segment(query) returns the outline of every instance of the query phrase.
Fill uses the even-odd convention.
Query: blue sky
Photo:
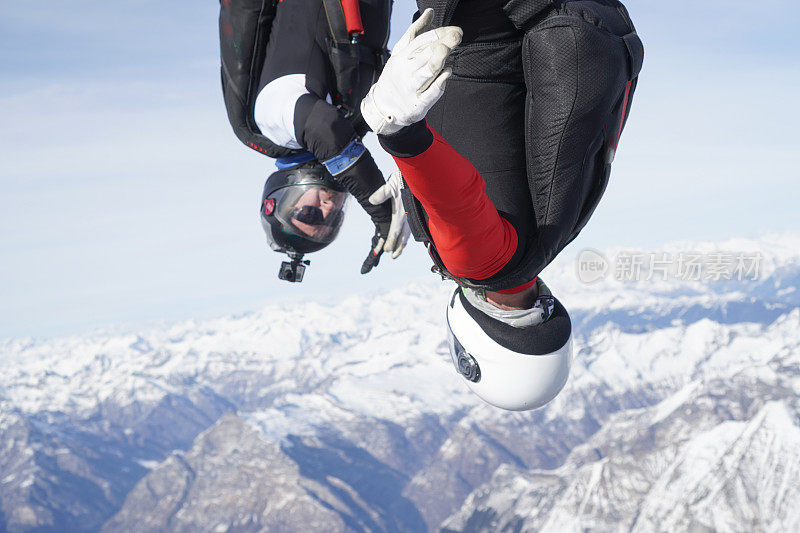
[[[271,161],[241,146],[228,127],[218,85],[217,2],[196,3],[190,11],[182,1],[123,0],[113,3],[78,0],[68,4],[20,2],[4,4],[0,25],[0,261],[0,336],[50,336],[106,326],[217,315],[256,308],[276,299],[331,299],[429,277],[425,250],[415,244],[397,261],[388,260],[367,277],[358,273],[372,231],[366,217],[353,202],[341,237],[329,248],[313,256],[307,281],[298,286],[276,280],[280,257],[268,250],[258,222],[257,207],[263,182],[272,169]],[[792,1],[659,2],[631,0],[627,4],[646,46],[645,67],[608,190],[590,225],[566,253],[588,246],[655,246],[667,240],[720,239],[800,228],[799,186],[800,60],[799,3]],[[411,1],[395,1],[392,42],[400,36],[414,9]],[[371,137],[367,141],[385,171],[393,167]]]

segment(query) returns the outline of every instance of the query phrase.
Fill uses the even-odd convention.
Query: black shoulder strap
[[[322,0],[328,22],[329,30],[332,39],[337,44],[349,42],[350,38],[347,29],[346,20],[344,10],[340,0]]]

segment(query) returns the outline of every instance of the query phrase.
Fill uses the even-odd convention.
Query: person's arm
[[[362,144],[351,121],[343,116],[337,108],[311,94],[305,94],[298,99],[295,106],[294,125],[298,141],[326,166],[333,176],[345,186],[369,215],[375,224],[388,224],[391,220],[391,211],[388,204],[372,205],[368,200],[370,195],[385,183],[383,176],[370,153]]]
[[[423,206],[429,218],[428,226],[437,251],[448,270],[456,276],[474,279],[487,279],[501,270],[509,261],[517,249],[518,237],[511,223],[501,217],[485,192],[485,182],[475,167],[421,120],[391,135],[379,135],[380,144],[392,155],[408,186]]]

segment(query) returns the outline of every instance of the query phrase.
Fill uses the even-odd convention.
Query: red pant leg
[[[473,165],[433,130],[433,144],[421,154],[409,158],[393,157],[406,182],[429,216],[428,226],[438,253],[449,271],[455,276],[479,280],[488,278],[500,271],[509,262],[516,250],[519,239],[511,223],[501,217],[485,192],[485,182]]]

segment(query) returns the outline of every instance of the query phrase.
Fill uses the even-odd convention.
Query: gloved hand
[[[361,268],[361,274],[365,274],[371,271],[374,267],[378,265],[381,257],[384,251],[384,247],[386,242],[386,237],[389,231],[390,223],[376,224],[375,234],[372,239],[370,251]]]
[[[403,185],[402,174],[398,171],[391,174],[387,182],[369,197],[369,202],[374,205],[378,205],[388,200],[391,200],[392,219],[387,233],[383,251],[392,253],[392,260],[400,256],[408,240],[410,233],[410,229],[408,225],[406,212],[403,204],[401,192]]]
[[[395,46],[390,57],[379,78],[361,104],[362,116],[376,134],[388,135],[422,119],[443,94],[446,81],[451,73],[449,69],[443,70],[445,60],[454,47],[460,43],[463,32],[456,25],[425,31],[433,17],[433,9],[427,9],[409,28]]]
[[[392,252],[392,260],[399,257],[408,241],[410,234],[410,229],[408,225],[406,212],[403,204],[401,192],[403,186],[402,175],[398,172],[393,172],[385,183],[369,197],[369,202],[374,205],[380,205],[390,200],[392,214],[391,223],[376,224],[376,231],[373,237],[370,253],[362,266],[361,273],[365,274],[378,265],[381,255],[385,252]]]

